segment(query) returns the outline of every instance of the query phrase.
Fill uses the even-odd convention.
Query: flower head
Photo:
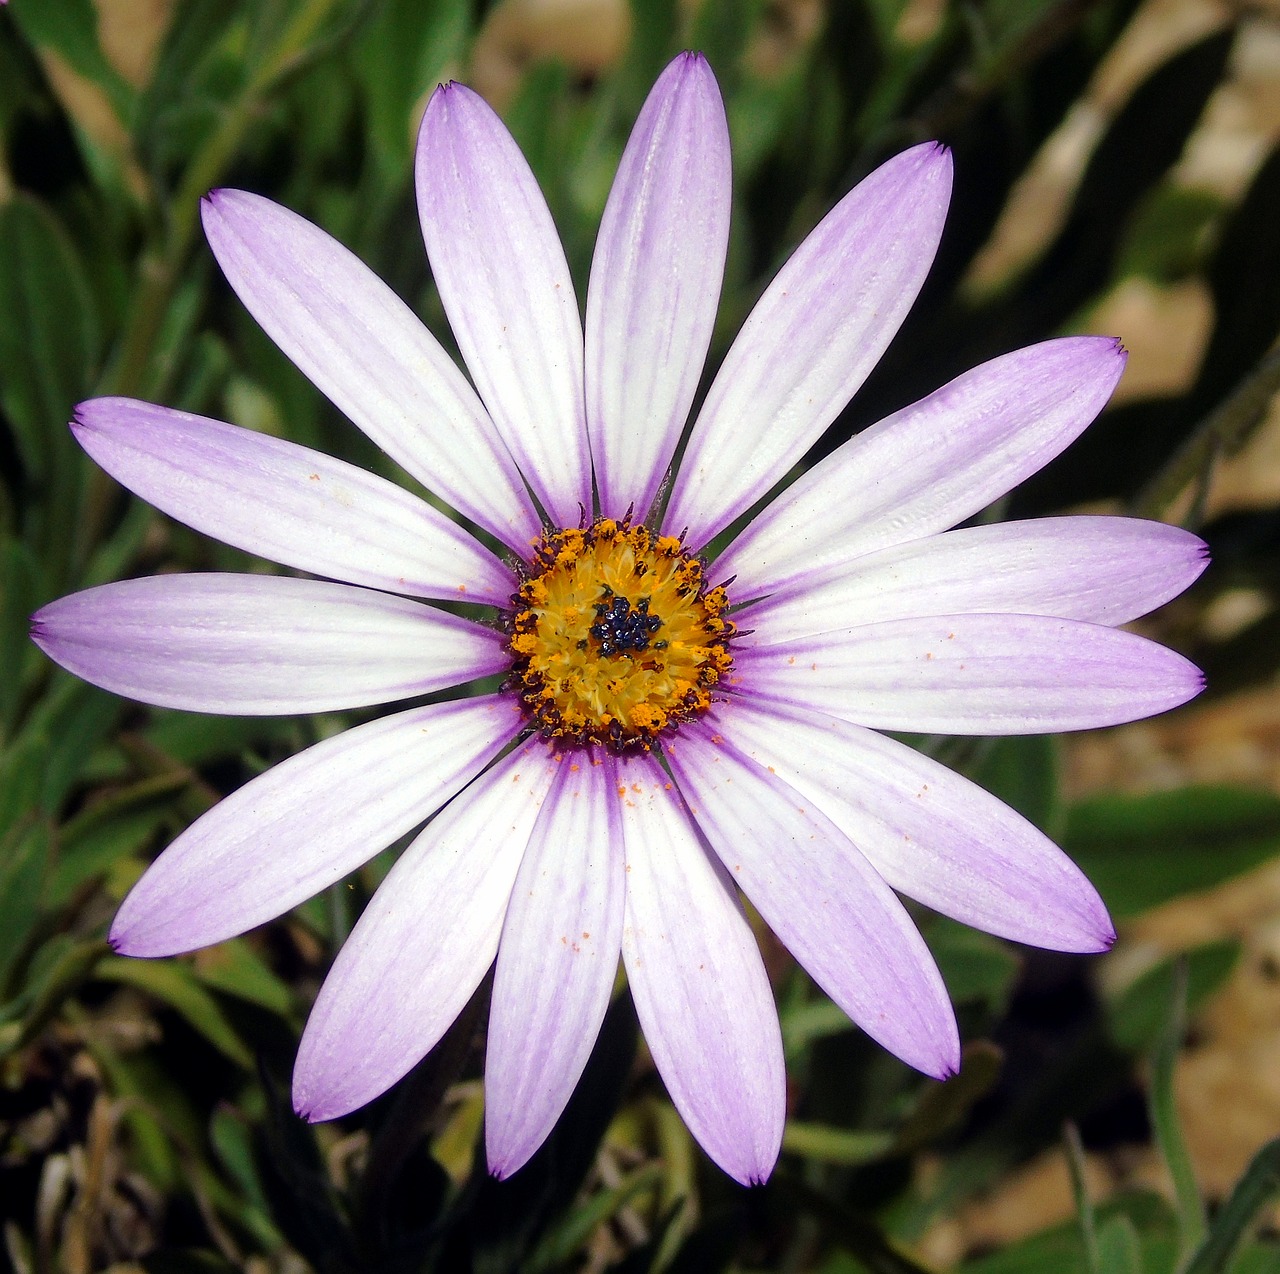
[[[271,337],[343,412],[459,517],[359,469],[279,439],[130,399],[83,403],[71,427],[91,457],[133,491],[199,531],[316,577],[205,574],[129,580],[57,600],[35,615],[32,636],[56,661],[92,682],[149,703],[215,713],[335,711],[468,687],[330,737],[246,784],[182,833],[125,899],[110,934],[117,951],[159,957],[218,941],[281,914],[424,822],[339,953],[304,1032],[293,1082],[296,1108],[312,1120],[341,1116],[383,1092],[433,1047],[496,960],[486,1067],[486,1134],[490,1169],[503,1176],[523,1164],[556,1122],[590,1054],[622,959],[649,1047],[678,1109],[710,1155],[741,1182],[764,1179],[778,1155],[785,1105],[777,1013],[739,890],[820,985],[867,1032],[916,1068],[942,1078],[959,1066],[958,1030],[939,974],[898,892],[1000,936],[1067,951],[1104,950],[1114,935],[1099,896],[1054,844],[992,796],[877,729],[990,735],[1086,728],[1158,713],[1195,695],[1202,678],[1183,658],[1118,627],[1182,591],[1204,566],[1202,543],[1176,528],[1122,518],[1078,517],[953,529],[1064,449],[1104,406],[1124,366],[1113,339],[1067,337],[993,359],[853,438],[779,494],[776,489],[867,377],[917,295],[938,244],[951,183],[949,152],[927,143],[891,159],[848,194],[796,250],[748,317],[696,415],[677,472],[670,476],[711,338],[729,234],[730,164],[725,112],[707,62],[685,53],[664,71],[636,123],[607,204],[592,265],[584,332],[563,252],[532,173],[496,115],[465,86],[441,86],[426,108],[417,155],[418,205],[431,268],[475,390],[408,308],[345,249],[303,219],[251,193],[214,191],[202,209],[209,243],[233,288]],[[772,495],[717,557],[708,546]],[[435,604],[460,601],[486,608],[483,624]],[[493,675],[502,688],[481,694],[468,684]]]

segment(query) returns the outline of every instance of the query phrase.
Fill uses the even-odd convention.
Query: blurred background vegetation
[[[673,1271],[1114,1274],[1280,1271],[1275,1204],[1280,1174],[1280,984],[1280,415],[1271,404],[1280,380],[1280,4],[1189,0],[226,0],[12,0],[0,14],[0,1162],[1,1259],[18,1271]],[[103,392],[132,394],[291,438],[389,473],[391,464],[332,410],[260,333],[222,281],[198,235],[198,196],[224,183],[270,194],[347,242],[450,341],[419,240],[409,170],[417,116],[437,80],[465,77],[500,109],[542,180],[581,288],[613,170],[641,100],[666,59],[685,46],[706,51],[725,92],[735,150],[734,236],[712,368],[772,271],[829,206],[887,154],[932,136],[955,149],[957,191],[942,250],[920,302],[880,368],[814,455],[985,357],[1064,331],[1113,332],[1133,351],[1117,401],[1085,439],[989,516],[1027,515],[1077,507],[1140,512],[1193,526],[1211,542],[1215,564],[1197,589],[1142,625],[1207,668],[1210,692],[1190,708],[1157,721],[1065,740],[919,741],[1020,808],[1064,844],[1100,886],[1122,931],[1114,952],[1096,961],[1021,950],[925,914],[920,920],[956,1001],[967,1046],[963,1073],[945,1086],[920,1078],[862,1038],[762,931],[783,1021],[791,1089],[784,1159],[769,1186],[742,1191],[706,1162],[670,1107],[620,995],[580,1090],[552,1140],[511,1183],[490,1182],[477,1158],[484,1003],[392,1094],[337,1124],[308,1128],[288,1109],[288,1078],[299,1030],[329,960],[387,866],[385,855],[345,885],[263,930],[185,959],[139,963],[112,957],[102,938],[115,905],[157,851],[222,794],[345,721],[203,719],[124,703],[54,670],[26,641],[27,616],[59,593],[126,575],[176,569],[265,569],[129,500],[76,450],[65,425],[77,400]]]

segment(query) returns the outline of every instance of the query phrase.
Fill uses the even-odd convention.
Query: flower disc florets
[[[702,562],[686,550],[678,537],[655,535],[645,527],[605,518],[588,527],[547,532],[534,548],[529,575],[513,598],[516,607],[511,621],[512,685],[542,735],[580,743],[649,750],[663,732],[706,711],[712,703],[711,691],[733,663],[728,647],[736,629],[723,615],[729,603],[724,586],[708,588]]]

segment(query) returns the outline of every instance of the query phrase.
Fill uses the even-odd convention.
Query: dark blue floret
[[[608,594],[605,599],[594,606],[597,619],[588,632],[600,642],[600,653],[605,656],[621,655],[648,649],[651,637],[661,625],[661,619],[649,613],[649,598],[639,598],[633,608],[628,598],[615,594]]]

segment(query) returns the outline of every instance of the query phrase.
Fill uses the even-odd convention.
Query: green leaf
[[[1099,889],[1115,917],[1131,916],[1185,894],[1203,891],[1261,864],[1280,852],[1280,798],[1263,791],[1224,787],[1195,787],[1137,796],[1108,794],[1078,804],[1069,810],[1063,845]]]
[[[1220,1274],[1229,1267],[1247,1232],[1264,1208],[1280,1195],[1280,1139],[1275,1139],[1263,1146],[1257,1153],[1216,1215],[1208,1235],[1184,1269],[1183,1274]],[[1273,1248],[1265,1268],[1275,1269],[1276,1256]]]
[[[1068,1122],[1065,1129],[1065,1149],[1084,1252],[1089,1274],[1100,1274],[1101,1261],[1097,1234],[1096,1217],[1085,1174],[1085,1159],[1083,1146],[1076,1124]]]
[[[1004,1054],[1000,1048],[988,1041],[974,1040],[964,1046],[960,1072],[945,1082],[925,1085],[915,1109],[897,1131],[894,1148],[896,1153],[912,1152],[936,1141],[944,1134],[959,1126],[973,1107],[994,1088],[1003,1068]]]
[[[314,740],[303,735],[296,722],[287,718],[273,718],[203,715],[178,711],[156,710],[146,731],[147,740],[176,762],[195,769],[226,758],[236,758],[268,746],[291,750],[297,750]]]
[[[242,938],[236,938],[219,944],[202,952],[195,966],[196,975],[202,983],[214,989],[250,1002],[287,1018],[292,1011],[293,997],[287,985],[272,972],[249,943]]]
[[[269,1211],[254,1153],[250,1129],[239,1112],[223,1107],[214,1111],[209,1126],[210,1143],[216,1157],[235,1184],[243,1200],[237,1210],[237,1219],[253,1230],[262,1244],[274,1247],[282,1241],[279,1233],[268,1218]]]
[[[153,996],[178,1012],[202,1035],[229,1059],[248,1070],[254,1068],[253,1054],[231,1025],[215,998],[195,980],[194,972],[189,964],[170,960],[158,961],[108,957],[98,966],[97,977],[133,986]]]
[[[20,194],[0,207],[0,294],[5,300],[5,321],[0,324],[0,401],[14,428],[22,460],[34,479],[48,479],[54,468],[56,451],[70,455],[73,445],[65,427],[74,406],[89,391],[98,359],[101,339],[91,294],[76,247],[54,214],[36,200]],[[24,12],[53,11],[58,5],[23,5]]]
[[[124,709],[124,703],[114,695],[71,678],[69,674],[60,674],[59,679],[70,686],[65,698],[59,699],[47,727],[51,744],[46,768],[41,776],[43,789],[42,800],[45,808],[51,811],[59,809],[75,785],[81,781],[91,758],[111,732]]]
[[[934,917],[923,932],[942,974],[952,1001],[958,1004],[978,1001],[993,1015],[999,1015],[1006,1005],[1022,963],[1012,949],[999,940],[944,917]]]
[[[762,0],[705,0],[695,9],[688,38],[690,47],[701,50],[712,64],[726,73],[738,63],[751,35],[758,25],[764,6]]]
[[[99,42],[97,14],[91,0],[57,0],[51,3],[29,3],[13,6],[9,12],[29,41],[61,56],[77,71],[104,91],[121,123],[127,121],[131,113],[134,95],[131,87],[106,59]]]
[[[1178,955],[1169,957],[1143,973],[1114,999],[1108,1009],[1111,1036],[1122,1048],[1134,1053],[1144,1053],[1155,1047],[1164,1030],[1178,962],[1184,961],[1187,969],[1187,1003],[1189,1012],[1193,1012],[1219,988],[1234,968],[1242,949],[1237,941],[1226,940],[1201,945]]]
[[[847,1166],[856,1166],[882,1158],[894,1147],[895,1137],[890,1133],[874,1131],[858,1131],[835,1127],[825,1124],[788,1120],[784,1129],[782,1146],[784,1151],[815,1162]]]
[[[11,825],[0,843],[0,996],[4,993],[10,972],[24,948],[40,914],[40,898],[49,855],[50,839],[48,825],[41,820],[21,831],[21,825]]]
[[[1207,1225],[1206,1210],[1195,1179],[1193,1167],[1177,1111],[1174,1090],[1174,1072],[1185,1029],[1187,974],[1185,963],[1179,962],[1175,967],[1173,982],[1167,1002],[1167,1022],[1152,1058],[1149,1107],[1156,1142],[1174,1185],[1178,1232],[1178,1250],[1180,1263],[1203,1243]]]
[[[970,775],[976,783],[999,798],[1049,835],[1056,836],[1060,830],[1062,811],[1060,796],[1060,747],[1054,735],[999,738],[992,740]]]
[[[30,615],[38,604],[38,565],[28,546],[17,540],[6,539],[0,547],[0,667],[7,671],[0,679],[0,738],[7,738],[14,725],[25,686],[23,672],[33,651],[29,636]]]
[[[61,906],[87,881],[108,873],[117,861],[138,853],[147,846],[171,814],[167,805],[153,805],[139,809],[120,809],[110,818],[96,820],[64,836],[57,861],[49,881],[47,900],[51,906]]]
[[[1137,1230],[1128,1216],[1121,1214],[1112,1217],[1097,1229],[1097,1250],[1099,1274],[1143,1274],[1144,1263],[1142,1249]]]
[[[658,1185],[663,1175],[661,1164],[649,1164],[641,1167],[626,1176],[616,1185],[593,1194],[588,1201],[570,1213],[563,1221],[548,1232],[521,1268],[531,1274],[562,1268],[586,1243],[593,1231],[610,1220],[639,1194]]]
[[[94,940],[75,942],[64,935],[55,935],[36,952],[26,976],[26,983],[15,1000],[0,1008],[0,1056],[28,1044],[60,1010],[65,1002],[88,979],[108,948],[104,942]]]
[[[390,0],[378,6],[354,44],[355,67],[368,104],[367,119],[368,133],[374,154],[392,180],[398,181],[407,176],[413,152],[412,137],[415,105],[432,90],[449,65],[460,59],[471,31],[471,6],[467,0]]]
[[[1159,282],[1172,282],[1184,278],[1194,270],[1203,253],[1202,245],[1208,228],[1221,209],[1221,201],[1215,194],[1202,190],[1162,185],[1146,199],[1133,220],[1122,248],[1117,270],[1119,276],[1141,275]]]
[[[45,808],[42,799],[43,777],[48,763],[49,745],[47,735],[41,729],[29,727],[7,747],[0,751],[0,829],[12,828],[27,815]]]
[[[1041,1274],[1080,1274],[1087,1267],[1079,1223],[1074,1220],[1040,1232],[991,1254],[965,1262],[960,1268],[963,1274],[1026,1274],[1029,1270]],[[1099,1234],[1105,1233],[1117,1218],[1124,1218],[1143,1241],[1143,1248],[1153,1247],[1167,1239],[1173,1226],[1168,1204],[1156,1194],[1136,1193],[1116,1197],[1096,1207],[1096,1219]],[[1155,1261],[1146,1261],[1147,1268],[1155,1268]]]

